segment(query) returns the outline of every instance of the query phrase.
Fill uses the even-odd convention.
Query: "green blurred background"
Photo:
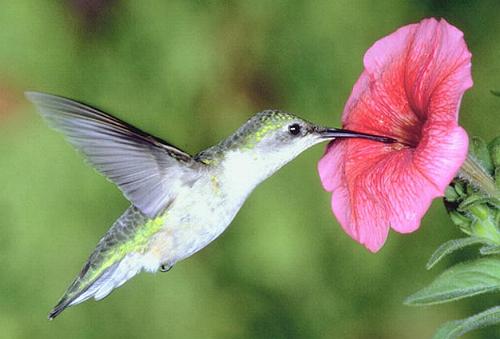
[[[500,2],[492,1],[168,1],[0,0],[0,265],[0,338],[429,338],[441,322],[466,317],[498,302],[489,296],[426,308],[404,307],[403,298],[422,287],[458,257],[452,257],[431,271],[424,270],[425,261],[441,242],[461,235],[448,219],[441,202],[436,200],[417,233],[405,236],[392,232],[383,250],[373,255],[343,233],[330,211],[330,195],[322,190],[315,166],[324,149],[317,145],[254,191],[230,227],[218,240],[191,258],[176,265],[168,274],[141,274],[100,302],[90,301],[68,310],[52,323],[46,320],[47,313],[71,282],[102,235],[128,205],[116,187],[92,170],[60,135],[49,129],[21,94],[28,89],[60,94],[92,103],[192,153],[223,139],[255,112],[268,108],[281,108],[320,123],[339,126],[341,111],[362,68],[362,56],[373,42],[401,26],[429,16],[441,16],[464,31],[473,59],[474,87],[466,93],[462,103],[461,124],[472,134],[489,139],[499,133],[498,113],[500,101],[488,92],[500,87]],[[479,330],[465,338],[498,338],[498,328]]]

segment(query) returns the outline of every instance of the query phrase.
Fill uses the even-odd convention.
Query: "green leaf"
[[[433,339],[451,339],[456,338],[472,330],[478,329],[484,327],[500,323],[500,306],[496,306],[494,307],[465,319],[452,321],[446,323],[440,327],[433,337]]]
[[[437,249],[432,255],[426,265],[426,269],[431,269],[438,262],[447,255],[455,251],[474,244],[485,243],[489,244],[489,242],[485,239],[474,237],[468,237],[466,238],[456,239],[448,241],[444,243],[440,246]]]
[[[488,145],[482,138],[475,136],[471,137],[471,138],[469,147],[475,157],[480,163],[487,172],[492,173],[494,168],[488,147]]]
[[[453,202],[457,201],[460,197],[459,195],[454,188],[454,187],[450,185],[449,187],[448,185],[445,191],[445,197],[447,201]]]
[[[465,233],[470,234],[470,228],[472,221],[468,218],[460,213],[455,211],[450,211],[449,214],[450,218],[453,223],[461,228]]]
[[[481,204],[489,202],[490,198],[472,194],[463,200],[463,202],[459,205],[458,210],[461,211],[466,211],[471,207],[477,204]]]
[[[461,195],[461,197],[466,195],[465,192],[464,184],[462,182],[456,181],[454,185],[455,190],[460,197]]]
[[[497,167],[495,170],[494,177],[495,183],[497,188],[500,190],[500,167]]]
[[[405,304],[412,305],[427,305],[443,303],[488,292],[492,292],[500,290],[500,259],[496,258],[486,258],[459,264],[458,264],[445,271],[439,276],[428,286],[410,296],[405,300]]]
[[[483,255],[491,255],[500,254],[500,246],[498,245],[489,245],[480,248],[480,253]]]
[[[494,166],[496,167],[500,167],[500,136],[498,136],[492,140],[488,145],[488,149]]]

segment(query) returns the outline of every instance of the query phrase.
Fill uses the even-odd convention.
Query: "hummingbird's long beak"
[[[353,131],[344,129],[324,128],[318,130],[320,137],[325,139],[348,138],[362,138],[381,142],[386,143],[393,143],[397,142],[397,140],[389,137],[381,136]]]

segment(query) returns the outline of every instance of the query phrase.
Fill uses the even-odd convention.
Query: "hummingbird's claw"
[[[162,264],[160,267],[160,271],[163,272],[167,272],[171,270],[173,266],[174,265],[168,264]]]

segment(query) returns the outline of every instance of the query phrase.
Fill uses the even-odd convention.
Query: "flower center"
[[[400,142],[397,142],[390,145],[393,150],[397,151],[408,148],[413,148],[413,147],[404,143]]]
[[[422,136],[422,132],[426,119],[424,120],[420,118],[420,115],[414,114],[411,119],[404,120],[400,121],[398,128],[394,132],[395,137],[403,147],[416,148],[420,142]]]

